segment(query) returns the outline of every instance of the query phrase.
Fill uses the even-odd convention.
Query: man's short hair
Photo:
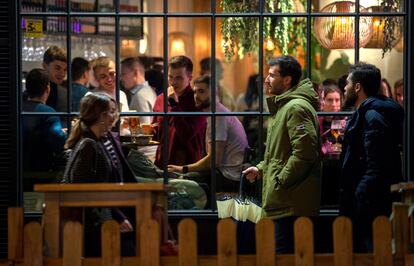
[[[47,88],[50,83],[49,75],[48,74],[46,70],[38,68],[31,70],[26,77],[26,92],[29,97],[40,97],[43,95]]]
[[[194,84],[198,84],[203,83],[208,85],[206,86],[210,86],[211,82],[211,78],[210,75],[203,75],[198,77],[194,80]]]
[[[204,58],[200,61],[201,73],[207,73],[205,72],[211,73],[211,57],[206,57],[208,58]],[[216,58],[215,60],[216,68],[216,72],[223,72],[223,68],[222,64],[220,60]]]
[[[50,46],[45,52],[43,57],[43,61],[45,64],[49,64],[54,61],[56,60],[59,61],[67,62],[67,58],[66,53],[61,47],[55,46]]]
[[[193,71],[193,65],[192,61],[188,57],[181,55],[179,56],[175,56],[170,59],[168,63],[168,67],[170,68],[174,68],[175,69],[184,67],[188,73],[192,73]]]
[[[121,63],[122,66],[132,70],[136,68],[137,68],[142,75],[145,75],[145,69],[144,65],[140,59],[136,57],[127,57],[129,58],[125,58]]]
[[[373,96],[378,95],[380,91],[381,79],[381,72],[376,66],[362,62],[360,62],[355,64],[350,67],[351,80],[354,85],[360,83],[364,91],[367,96]]]
[[[81,57],[77,57],[73,59],[71,65],[71,75],[72,81],[76,81],[82,78],[82,75],[90,70],[90,66],[89,62],[85,59]]]
[[[95,59],[93,63],[93,69],[95,72],[97,68],[100,67],[109,67],[112,62],[113,64],[113,60],[111,58],[106,56],[102,56]]]
[[[279,67],[279,72],[282,77],[290,76],[292,78],[291,83],[292,87],[296,86],[299,82],[301,78],[302,74],[302,70],[301,66],[297,60],[294,57],[290,56],[281,56],[270,60],[268,65],[273,66],[278,65]]]

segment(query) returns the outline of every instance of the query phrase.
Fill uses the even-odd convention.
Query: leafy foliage
[[[221,28],[221,32],[223,36],[223,48],[226,60],[231,61],[232,57],[237,53],[241,60],[246,54],[258,51],[259,25],[259,20],[254,17],[227,17],[222,19]],[[272,16],[264,19],[263,36],[265,40],[269,40],[278,45],[271,49],[266,49],[266,57],[271,57],[277,48],[283,54],[295,54],[300,46],[303,48],[306,40],[306,27],[301,22],[302,18],[276,17]],[[220,5],[224,12],[229,13],[250,13],[259,11],[259,0],[221,0]],[[266,0],[265,5],[266,9],[271,13],[290,13],[295,12],[292,0]],[[303,4],[304,0],[300,0]]]

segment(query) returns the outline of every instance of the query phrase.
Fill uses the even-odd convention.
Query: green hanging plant
[[[221,32],[223,36],[223,42],[222,46],[226,60],[230,62],[232,58],[236,53],[241,60],[246,54],[258,51],[258,43],[259,23],[257,19],[246,17],[227,17],[222,19],[221,28]],[[282,54],[296,54],[298,46],[304,47],[306,38],[305,27],[301,23],[301,18],[275,17],[271,17],[264,20],[263,32],[264,40],[268,39],[277,44],[273,49],[266,49],[265,57],[268,58],[272,56],[276,48],[280,50]],[[229,13],[242,13],[255,12],[259,10],[259,1],[255,0],[221,0],[220,5],[224,12]],[[272,13],[278,12],[285,13],[290,13],[295,12],[294,5],[292,0],[266,0],[266,10]],[[299,1],[304,5],[304,0],[297,0]]]
[[[382,48],[382,58],[384,58],[385,53],[390,52],[394,46],[396,39],[396,37],[395,30],[398,29],[402,22],[400,17],[397,17],[393,16],[391,17],[387,17],[385,18],[383,31],[384,37],[384,45]],[[396,11],[400,10],[400,1],[396,0],[382,0],[381,2],[381,6],[384,12],[389,12]]]

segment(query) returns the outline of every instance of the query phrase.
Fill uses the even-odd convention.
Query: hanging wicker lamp
[[[349,49],[354,48],[355,40],[355,18],[351,16],[347,17],[318,17],[315,19],[314,26],[317,39],[322,46],[328,49]],[[370,40],[372,33],[372,17],[360,17],[359,28],[359,46],[364,47]],[[348,1],[337,1],[326,6],[320,11],[322,12],[335,14],[336,13],[355,13],[355,3]],[[360,5],[360,12],[367,12],[367,9]]]

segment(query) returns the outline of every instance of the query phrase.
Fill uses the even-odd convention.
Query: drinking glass
[[[139,117],[135,117],[137,116],[133,117],[129,117],[128,120],[129,129],[131,134],[131,141],[134,143],[136,143],[137,139],[135,138],[137,137],[140,124],[139,123]]]
[[[343,124],[341,120],[332,120],[331,123],[331,133],[334,137],[335,138],[335,142],[333,145],[333,151],[338,152],[342,151],[341,150],[341,145],[338,141],[338,137],[340,136],[341,132],[343,129]]]

